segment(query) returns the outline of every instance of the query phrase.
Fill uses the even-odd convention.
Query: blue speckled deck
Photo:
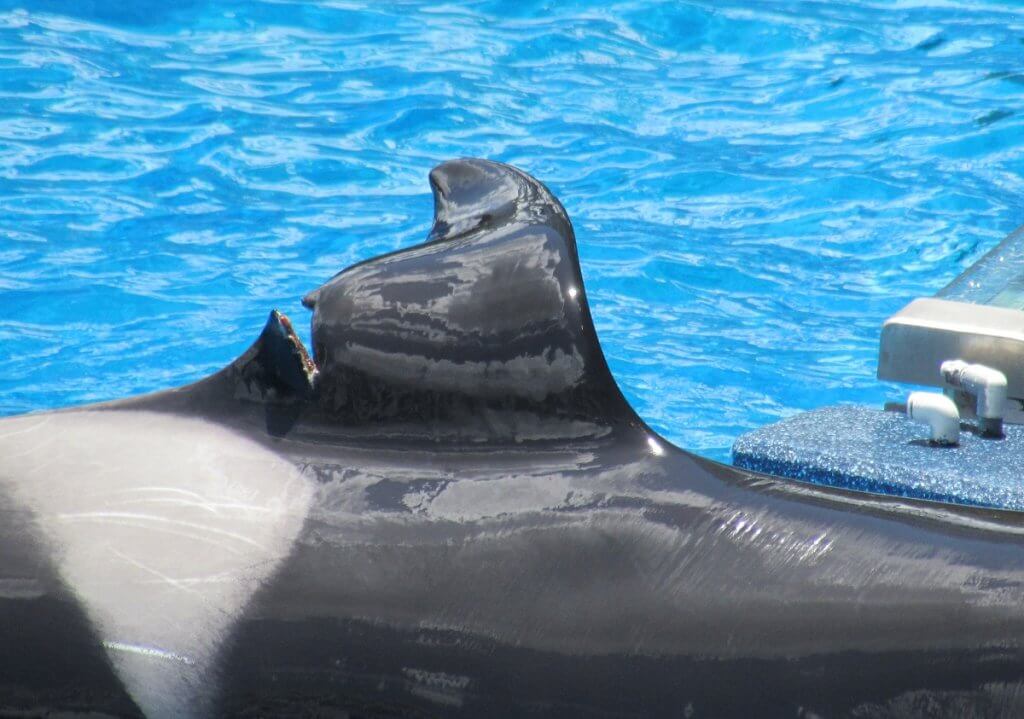
[[[838,406],[807,412],[743,435],[733,445],[734,465],[757,471],[822,484],[858,490],[965,504],[1024,510],[1024,426],[1007,425],[1005,440],[985,439],[966,431],[961,432],[960,445],[954,449],[927,445],[928,427],[910,422],[903,414],[857,406]]]

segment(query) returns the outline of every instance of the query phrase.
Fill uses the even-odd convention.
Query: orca
[[[652,431],[624,400],[603,356],[588,307],[572,225],[563,207],[541,182],[510,166],[474,158],[445,162],[430,173],[435,220],[425,243],[350,266],[303,299],[313,313],[311,357],[284,316],[273,311],[256,343],[226,368],[191,385],[130,399],[0,419],[0,716],[237,717],[298,716],[889,717],[1024,715],[1024,524],[1021,513],[854,492],[753,473],[688,454]]]

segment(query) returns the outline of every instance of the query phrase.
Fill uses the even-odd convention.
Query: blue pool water
[[[422,240],[431,220],[427,171],[440,160],[472,154],[515,163],[549,184],[574,218],[593,314],[614,374],[645,420],[680,445],[723,461],[739,433],[805,409],[849,401],[879,405],[899,392],[874,381],[878,329],[883,319],[916,295],[930,295],[1024,220],[1024,5],[915,0],[863,3],[494,2],[436,3],[137,2],[1,1],[0,10],[0,415],[107,399],[189,382],[226,364],[252,342],[272,306],[307,324],[299,297],[349,263]]]

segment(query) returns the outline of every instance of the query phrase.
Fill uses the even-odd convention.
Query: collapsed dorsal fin
[[[345,270],[305,299],[314,309],[312,332],[318,375],[316,394],[321,409],[334,420],[348,424],[400,422],[431,427],[463,423],[488,424],[487,437],[526,436],[529,423],[574,422],[602,426],[637,419],[614,383],[599,346],[586,301],[573,230],[563,207],[540,182],[513,167],[483,160],[469,159],[444,163],[430,173],[435,209],[434,227],[424,244],[363,262]]]
[[[516,213],[530,208],[550,211],[566,219],[564,209],[540,183],[505,165],[479,160],[458,160],[444,163],[433,169],[429,175],[434,201],[434,222],[427,241],[449,240],[485,226],[495,226],[513,218]]]

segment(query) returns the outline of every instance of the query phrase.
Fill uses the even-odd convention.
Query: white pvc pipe
[[[1003,419],[1007,397],[1007,378],[1003,372],[980,364],[970,364],[962,360],[950,360],[942,363],[940,370],[944,380],[950,386],[961,390],[974,397],[976,402],[976,414],[981,421],[982,429],[990,433],[1001,433]]]
[[[930,438],[932,442],[945,445],[957,445],[959,441],[959,412],[954,402],[944,395],[926,392],[914,392],[909,395],[907,403],[907,415],[913,421],[929,425],[931,432]]]

